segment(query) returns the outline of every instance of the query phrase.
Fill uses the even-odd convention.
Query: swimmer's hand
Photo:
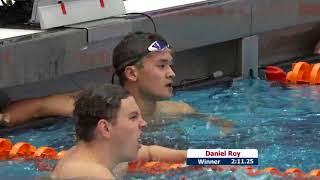
[[[197,112],[193,112],[195,113],[188,114],[188,117],[200,118],[199,119],[207,122],[207,126],[209,127],[212,124],[219,126],[221,131],[220,132],[222,136],[224,136],[228,134],[232,131],[234,124],[232,121],[220,118],[220,117],[210,115]]]
[[[3,126],[10,126],[10,114],[6,113],[0,113],[0,125]]]
[[[212,123],[217,125],[219,126],[221,131],[220,130],[221,136],[224,136],[230,133],[232,130],[234,126],[234,123],[233,122],[229,120],[223,119],[216,117],[210,117],[208,123]]]

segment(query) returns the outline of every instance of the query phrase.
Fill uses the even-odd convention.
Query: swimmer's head
[[[79,96],[75,103],[74,116],[76,120],[76,131],[77,139],[89,142],[94,138],[94,131],[100,119],[104,119],[110,123],[115,125],[117,117],[117,113],[120,107],[122,98],[123,100],[130,96],[128,92],[119,86],[115,85],[102,85],[104,86],[83,91]]]
[[[155,33],[137,32],[126,35],[114,49],[112,58],[113,62],[113,66],[122,86],[126,78],[123,73],[125,67],[138,64],[148,53],[153,52],[163,51],[170,48],[170,47],[166,40],[160,35]]]
[[[137,155],[138,149],[141,147],[140,142],[140,137],[143,129],[146,125],[146,123],[142,118],[140,110],[134,98],[125,90],[121,87],[116,85],[103,85],[103,86],[88,90],[82,92],[79,96],[75,103],[74,115],[76,120],[76,134],[78,141],[91,142],[95,141],[103,148],[108,148],[109,152],[113,152],[114,160],[120,162],[133,160]]]
[[[173,63],[172,51],[171,48],[164,38],[158,34],[141,32],[137,32],[127,35],[115,48],[113,54],[113,66],[117,75],[118,75],[121,85],[125,85],[126,82],[132,82],[137,89],[139,89],[140,93],[151,98],[158,100],[166,99],[172,96],[172,91],[173,79],[175,75],[171,67]]]

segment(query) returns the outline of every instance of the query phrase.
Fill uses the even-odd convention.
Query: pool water
[[[172,100],[187,102],[200,112],[204,113],[210,116],[216,116],[233,121],[235,127],[229,134],[222,136],[217,127],[196,118],[179,118],[176,122],[163,126],[146,130],[143,139],[144,144],[156,144],[180,149],[197,148],[222,148],[227,149],[250,148],[259,149],[259,165],[255,168],[275,167],[282,171],[288,168],[295,167],[307,172],[320,167],[320,86],[309,86],[303,85],[287,87],[262,80],[235,80],[230,87],[213,87],[195,90],[183,91],[177,91]],[[4,134],[5,138],[9,138],[14,142],[25,141],[37,146],[49,146],[60,150],[70,148],[74,143],[74,128],[69,119],[61,118],[53,125],[41,128],[37,128],[30,130]],[[188,178],[203,179],[246,179],[250,178],[243,172],[239,171],[233,173],[229,172],[199,171],[195,172],[188,171],[176,173],[173,177],[172,173],[153,176],[141,174],[129,174],[124,178],[129,179],[149,178],[154,179],[176,179],[183,176]],[[31,177],[45,175],[45,172],[39,172],[33,162],[21,162],[5,161],[0,163],[0,177],[11,179],[22,177]],[[256,178],[263,179],[279,179],[268,175],[263,175]]]

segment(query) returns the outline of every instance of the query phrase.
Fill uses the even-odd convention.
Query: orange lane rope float
[[[258,170],[250,166],[241,167],[237,166],[220,166],[214,165],[205,167],[203,166],[187,166],[181,163],[177,163],[155,162],[141,162],[137,161],[139,162],[133,162],[129,163],[128,170],[128,172],[135,173],[133,172],[138,172],[148,174],[159,174],[167,172],[172,170],[176,171],[180,171],[185,170],[194,171],[206,169],[210,169],[214,171],[231,171],[233,172],[240,169],[244,170],[249,176],[256,176],[262,174],[269,173],[273,175],[280,176],[292,176],[298,178],[298,179],[312,177],[320,177],[320,169],[315,169],[310,172],[306,174],[301,170],[297,168],[290,168],[283,172],[274,167],[268,167],[261,170]]]
[[[320,63],[314,64],[310,64],[306,62],[300,62],[296,63],[293,63],[291,68],[293,69],[287,73],[279,67],[275,66],[267,66],[265,71],[266,75],[266,79],[272,81],[280,81],[287,82],[293,84],[308,84],[313,85],[320,84]]]
[[[320,177],[320,169],[315,169],[310,172],[306,174],[298,168],[290,168],[283,172],[274,167],[270,167],[260,170],[258,170],[250,166],[241,167],[237,166],[218,166],[216,165],[204,167],[202,166],[188,166],[182,163],[151,162],[145,162],[137,161],[129,163],[128,168],[128,172],[138,172],[148,174],[159,174],[174,170],[175,171],[183,171],[181,170],[195,171],[207,169],[210,169],[214,171],[235,171],[242,168],[248,175],[253,176],[266,173],[270,173],[274,175],[280,176],[284,176],[307,177]],[[4,138],[0,138],[0,160],[15,160],[17,159],[34,160],[51,159],[56,160],[61,159],[66,151],[60,151],[59,153],[52,148],[43,146],[38,148],[28,143],[23,142],[19,142],[14,144],[9,140]],[[40,164],[42,166],[41,170],[52,170],[48,167],[46,165]]]
[[[31,160],[49,159],[53,159],[55,160],[59,159],[63,156],[64,152],[64,151],[59,152],[59,153],[54,150],[53,148],[49,147],[45,147],[45,146],[37,148],[34,146],[28,143],[24,142],[19,142],[13,145],[11,141],[7,139],[1,138],[0,139],[0,160],[22,159]]]

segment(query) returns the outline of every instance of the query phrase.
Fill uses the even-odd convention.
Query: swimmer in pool
[[[181,102],[167,101],[173,94],[173,81],[175,74],[172,68],[173,63],[172,50],[166,40],[160,34],[140,32],[130,34],[123,38],[113,51],[113,66],[115,70],[115,75],[117,75],[120,83],[135,99],[142,113],[144,119],[155,124],[160,124],[168,117],[173,117],[192,116],[219,125],[224,132],[228,132],[233,125],[231,121],[225,120],[220,118],[208,116],[204,114],[197,112],[188,104]],[[73,116],[75,98],[82,91],[52,95],[38,98],[21,100],[12,103],[6,107],[0,117],[0,124],[7,126],[14,126],[28,121],[32,119],[36,119],[49,116]]]
[[[154,161],[183,162],[186,158],[186,151],[170,149],[158,146],[145,146],[140,144],[140,138],[143,130],[147,125],[146,121],[142,118],[140,110],[134,98],[125,90],[119,86],[115,85],[106,85],[81,92],[78,98],[75,102],[74,117],[75,117],[77,144],[67,151],[63,158],[58,162],[51,175],[53,178],[60,179],[81,178],[86,177],[89,179],[116,179],[112,171],[119,163],[133,161],[131,160]]]

